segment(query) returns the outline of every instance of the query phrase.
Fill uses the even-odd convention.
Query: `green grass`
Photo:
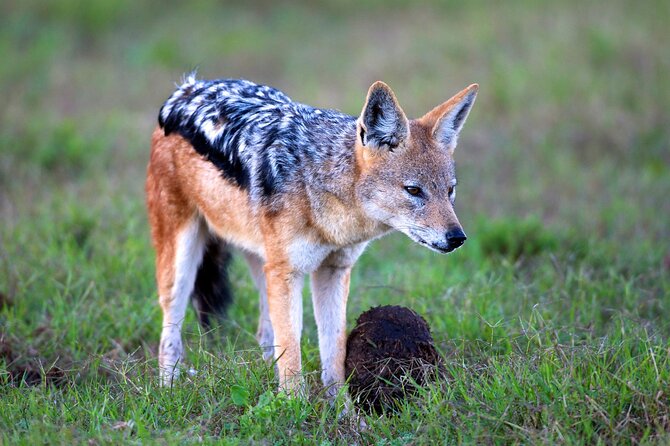
[[[670,199],[670,75],[668,2],[534,2],[521,0],[498,4],[450,1],[421,6],[408,2],[292,2],[286,5],[203,2],[181,6],[172,2],[9,1],[0,6],[0,91],[4,92],[0,115],[0,444],[182,444],[186,443],[261,444],[610,443],[667,444],[670,440]],[[318,348],[310,300],[306,295],[303,359],[310,398],[294,400],[276,392],[273,369],[264,363],[255,342],[256,295],[242,261],[232,265],[236,300],[229,319],[208,336],[200,331],[191,311],[184,326],[188,360],[197,373],[169,389],[157,387],[156,352],[161,322],[153,278],[153,257],[143,203],[143,184],[150,135],[160,106],[182,74],[197,66],[201,77],[243,77],[280,87],[296,100],[358,114],[368,85],[381,78],[393,87],[408,115],[417,116],[474,81],[482,88],[457,150],[459,173],[458,214],[470,239],[451,256],[438,256],[395,234],[372,244],[353,272],[348,324],[371,305],[406,304],[426,317],[446,364],[446,376],[391,415],[366,417],[366,430],[340,415],[342,400],[332,407],[320,396]]]

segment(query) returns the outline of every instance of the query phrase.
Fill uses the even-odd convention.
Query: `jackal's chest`
[[[304,273],[310,273],[316,271],[323,262],[331,253],[337,249],[334,245],[320,243],[311,237],[300,237],[292,241],[288,247],[288,258],[294,270]]]
[[[342,247],[325,244],[317,243],[312,240],[303,238],[294,241],[289,247],[289,260],[294,270],[304,273],[311,273],[315,271],[325,264],[331,267],[349,267],[353,265],[369,243],[363,242]]]
[[[332,255],[346,256],[350,253],[356,253],[360,254],[370,240],[385,234],[390,230],[386,227],[382,228],[378,225],[368,227],[364,224],[356,224],[350,217],[340,220],[341,225],[334,225],[339,222],[330,218],[328,227],[310,228],[305,230],[301,236],[294,238],[288,246],[288,258],[294,270],[306,273],[314,272]],[[351,259],[352,264],[356,259]]]

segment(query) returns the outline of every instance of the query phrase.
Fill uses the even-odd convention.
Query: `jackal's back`
[[[215,165],[227,179],[244,189],[248,189],[252,196],[269,196],[281,191],[304,170],[303,166],[333,155],[347,146],[351,146],[355,137],[355,118],[335,110],[320,109],[295,102],[279,90],[244,80],[197,80],[190,76],[164,104],[159,115],[159,123],[166,135],[177,133],[189,141],[195,150]]]

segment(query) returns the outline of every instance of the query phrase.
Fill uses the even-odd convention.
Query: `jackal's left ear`
[[[458,136],[476,99],[478,88],[478,84],[472,84],[442,104],[436,107],[421,118],[420,121],[426,126],[432,129],[432,134],[438,143],[449,150],[453,150],[456,147]]]
[[[408,119],[398,103],[393,91],[383,82],[377,81],[369,89],[365,105],[357,123],[358,137],[362,145],[374,148],[380,148],[384,147],[392,150],[400,144],[408,135]]]

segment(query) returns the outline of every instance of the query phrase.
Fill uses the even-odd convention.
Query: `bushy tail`
[[[207,243],[204,255],[196,277],[192,299],[200,324],[205,328],[211,328],[211,317],[219,319],[225,317],[226,310],[232,301],[232,295],[227,270],[232,257],[227,245],[221,240],[212,236]]]

